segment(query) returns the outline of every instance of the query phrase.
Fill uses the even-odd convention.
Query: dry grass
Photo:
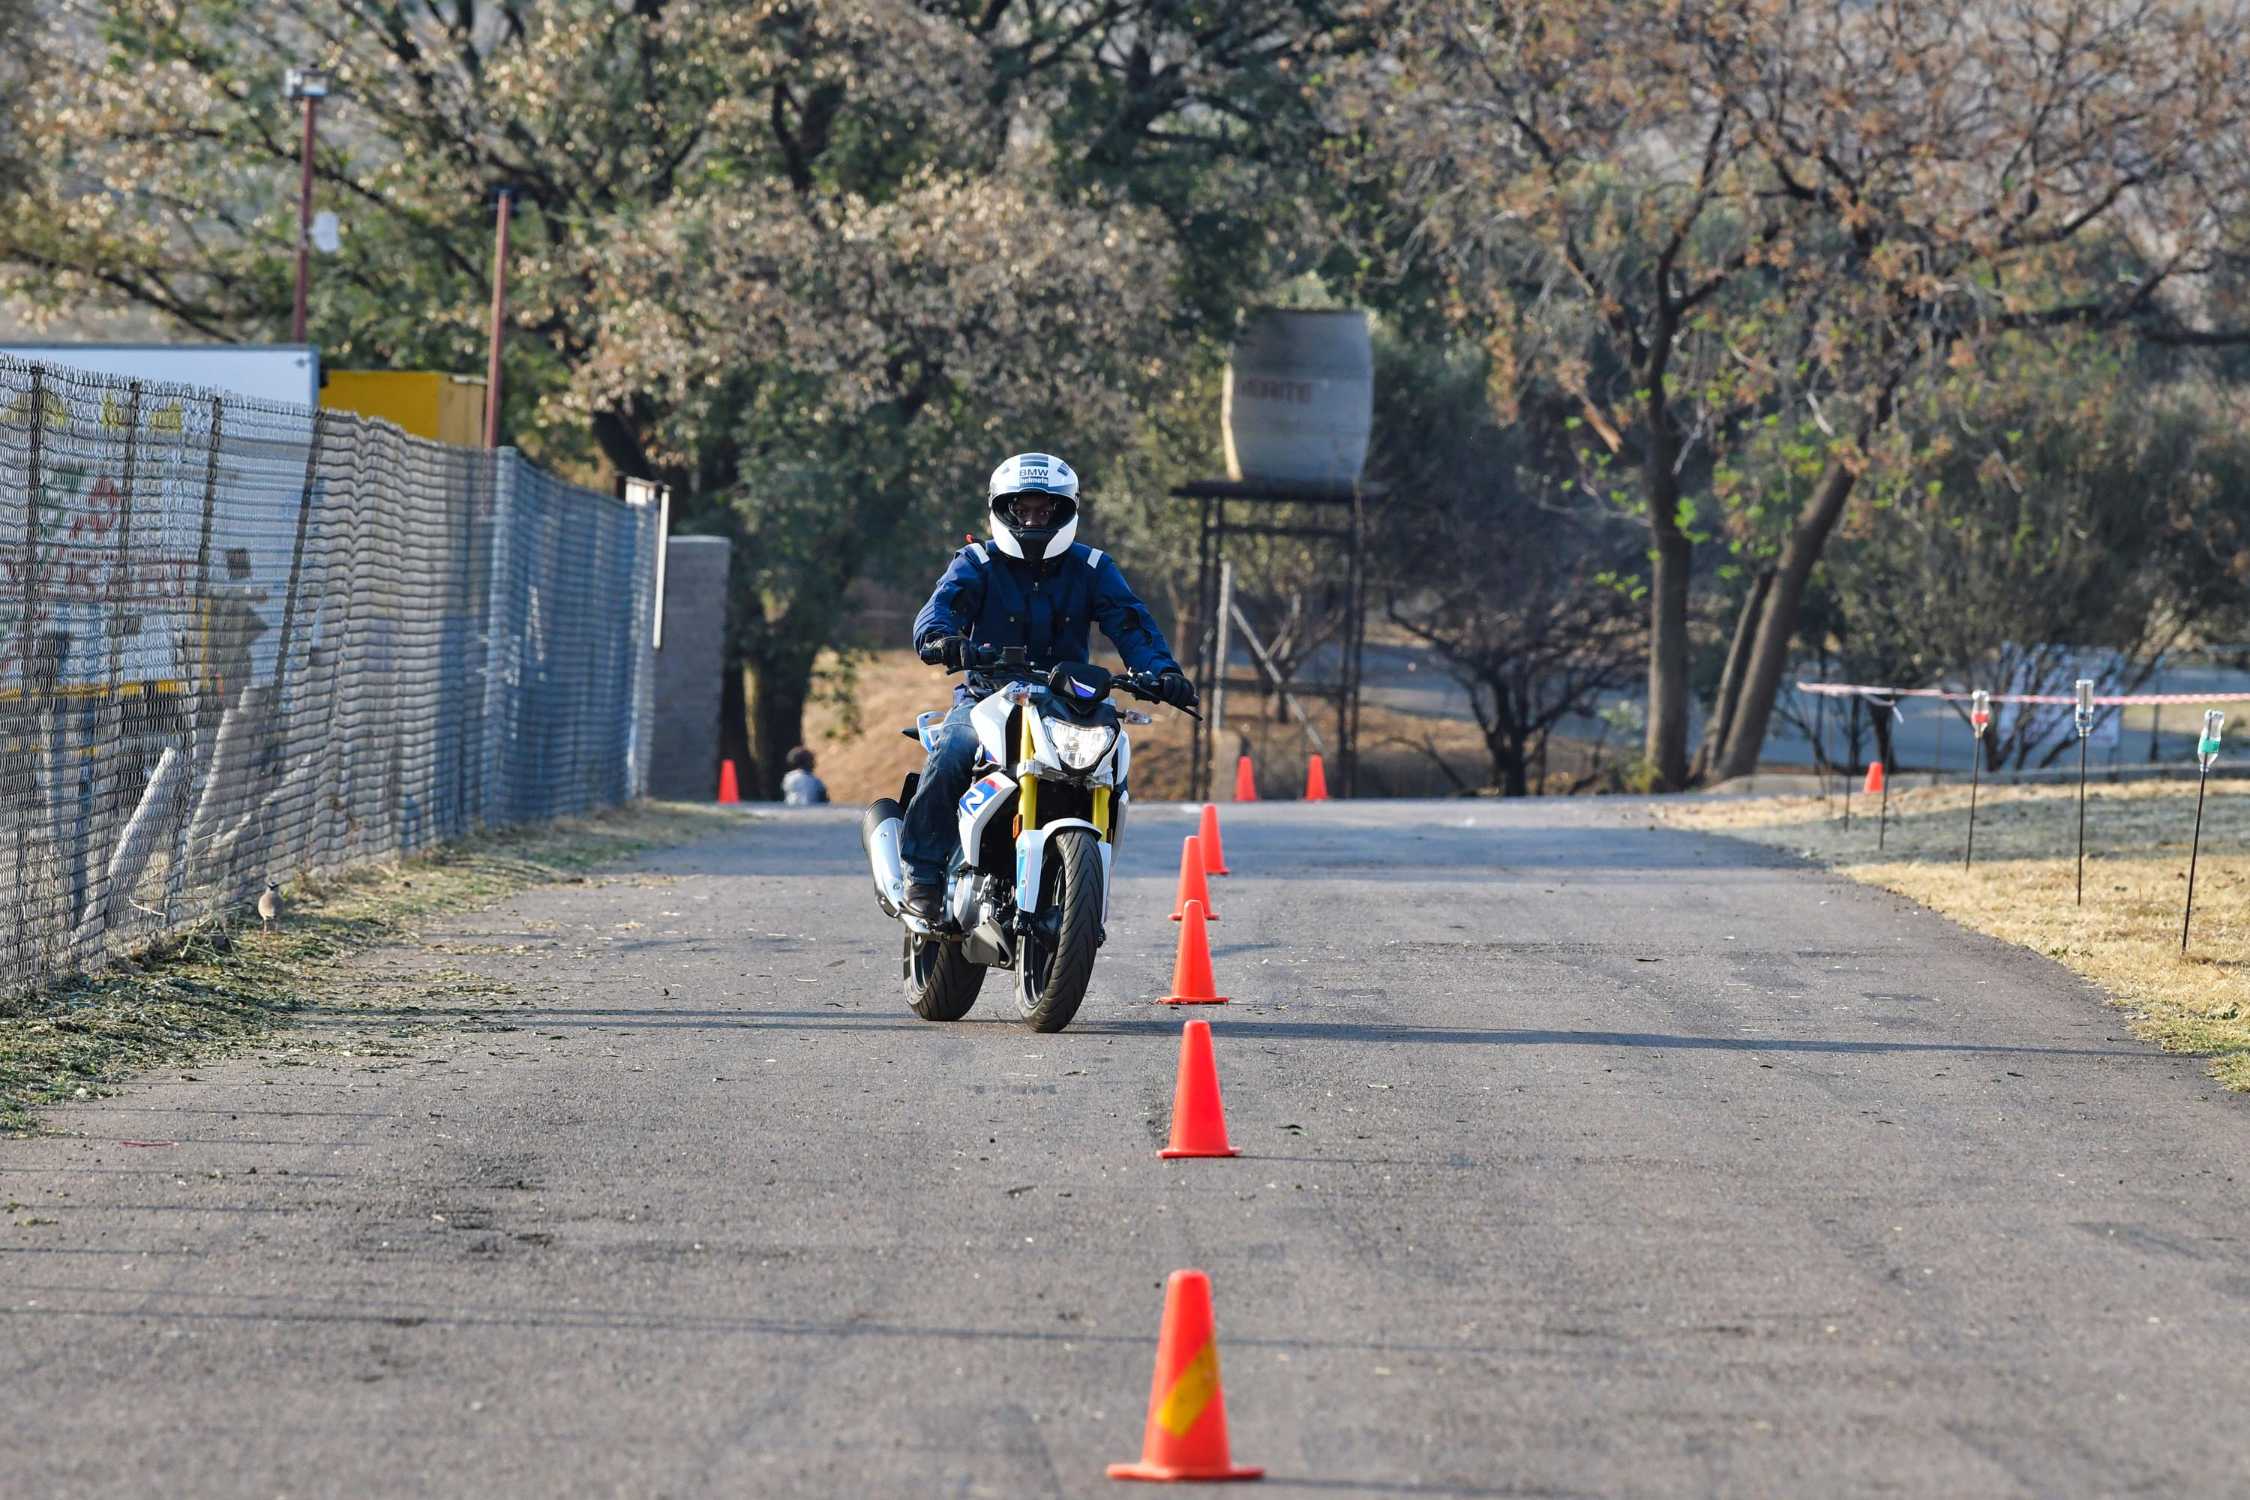
[[[1978,797],[1975,865],[1962,868],[1969,789],[1949,786],[1894,794],[1883,849],[1877,850],[1876,800],[1855,795],[1849,832],[1838,819],[1841,804],[1812,797],[1677,803],[1662,809],[1664,822],[1792,850],[1854,879],[1898,893],[1969,927],[2046,955],[2096,983],[2133,1014],[2136,1033],[2172,1051],[2210,1055],[2213,1075],[2232,1089],[2250,1086],[2250,784],[2214,780],[2206,807],[2189,952],[2179,950],[2196,792],[2192,782],[2093,787],[2087,792],[2084,906],[2073,901],[2078,805],[2074,787],[1985,788]]]
[[[497,831],[444,847],[425,856],[286,887],[287,914],[269,933],[254,916],[197,929],[98,971],[25,997],[0,998],[0,1134],[33,1129],[39,1105],[99,1095],[125,1077],[158,1065],[185,1062],[253,1043],[304,1009],[322,977],[354,953],[380,943],[413,940],[419,925],[436,917],[485,906],[533,885],[584,878],[586,872],[652,846],[682,842],[733,820],[712,808],[648,802],[572,822]]]

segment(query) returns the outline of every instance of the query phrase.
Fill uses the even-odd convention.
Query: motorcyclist
[[[1150,613],[1130,588],[1116,563],[1101,551],[1074,542],[1078,518],[1078,478],[1068,464],[1051,454],[1025,453],[1008,458],[993,471],[988,486],[991,544],[972,542],[958,552],[913,624],[913,643],[922,661],[956,670],[969,665],[972,646],[1025,647],[1030,667],[1087,659],[1090,624],[1098,622],[1131,671],[1159,674],[1159,695],[1175,707],[1193,708],[1199,700]],[[971,671],[960,686],[905,815],[901,851],[908,875],[906,908],[927,922],[941,916],[943,879],[956,833],[956,805],[971,783],[977,744],[969,710],[1001,685]]]

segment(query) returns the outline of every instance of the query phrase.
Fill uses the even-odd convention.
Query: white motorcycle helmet
[[[1041,453],[1024,453],[1007,458],[992,472],[987,489],[994,546],[1006,555],[1022,559],[1050,559],[1063,555],[1073,544],[1078,520],[1078,476],[1061,458]],[[1014,500],[1027,492],[1052,497],[1055,503],[1047,524],[1029,528],[1016,519]]]

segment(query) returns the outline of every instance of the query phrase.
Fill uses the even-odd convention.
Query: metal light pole
[[[496,209],[496,232],[489,345],[484,444],[488,449],[498,447],[501,390],[502,342],[506,301],[506,283],[512,198],[512,188],[503,187],[498,191]]]
[[[2083,867],[2084,863],[2087,749],[2093,722],[2093,680],[2079,679],[2075,683],[2074,726],[2080,747],[2080,774],[2078,792],[2078,839],[2076,889],[2076,903],[2083,906]]]
[[[1964,859],[1964,871],[1969,868],[1973,860],[1974,833],[1977,795],[1981,776],[1982,744],[1991,721],[1989,691],[1973,690],[1970,718],[1972,737],[1972,785],[1968,816],[1967,842]]]
[[[318,101],[329,93],[329,77],[324,70],[309,67],[288,69],[284,77],[288,99],[302,101],[302,132],[300,152],[299,222],[295,249],[292,342],[302,344],[307,338],[309,259],[312,211],[316,117]]]
[[[2198,797],[2183,918],[2181,950],[2184,955],[2187,950],[2193,895],[2200,840],[2200,828],[2208,773],[2215,763],[2220,747],[2224,721],[2224,712],[2214,709],[2206,711],[2203,732],[2198,745],[2199,776]]]

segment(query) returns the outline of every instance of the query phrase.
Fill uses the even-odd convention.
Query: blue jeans
[[[901,853],[911,883],[941,886],[954,848],[958,845],[958,802],[971,784],[978,745],[969,717],[974,704],[957,702],[944,721],[934,749],[930,751],[915,794],[905,813]]]

